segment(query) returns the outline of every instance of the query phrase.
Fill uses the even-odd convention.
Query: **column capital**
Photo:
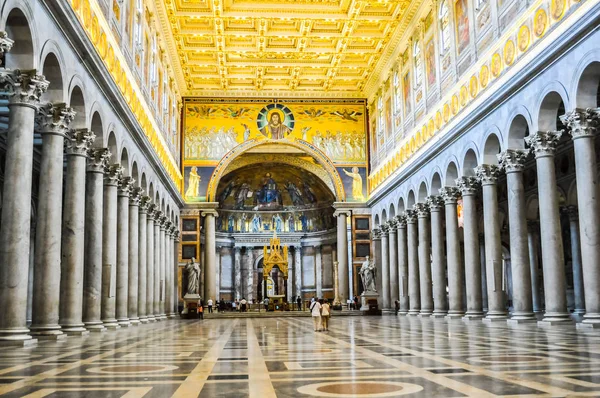
[[[148,198],[147,211],[147,221],[154,220],[157,206],[153,203],[151,202],[151,198],[147,197]]]
[[[538,158],[545,157],[554,156],[556,151],[557,145],[564,131],[549,131],[545,132],[539,131],[537,133],[533,133],[526,137],[525,138],[526,143],[531,147],[537,159]]]
[[[427,196],[426,202],[431,212],[438,212],[442,210],[444,206],[444,201],[441,195],[432,195],[428,197]]]
[[[111,156],[109,150],[106,148],[92,148],[87,151],[88,160],[87,165],[87,171],[90,172],[101,173],[105,173],[107,163]]]
[[[179,242],[180,241],[179,237],[180,233],[175,227],[174,235],[173,235],[175,242]]]
[[[427,203],[416,203],[413,208],[414,210],[417,214],[418,218],[424,218],[429,216],[430,209]]]
[[[121,176],[118,180],[118,196],[124,197],[128,197],[132,191],[133,185],[135,181],[132,177],[128,176]]]
[[[476,195],[480,186],[480,181],[475,177],[469,176],[467,177],[462,177],[456,180],[456,183],[460,191],[462,196],[471,196]]]
[[[530,153],[528,150],[508,149],[497,155],[499,161],[500,167],[504,169],[506,173],[510,173],[521,172],[524,170],[526,160]]]
[[[456,205],[461,195],[460,194],[460,190],[456,187],[451,186],[447,187],[444,187],[440,189],[440,195],[446,205]]]
[[[164,230],[166,229],[168,222],[168,218],[161,210],[161,215],[159,219],[159,224],[161,229]]]
[[[578,108],[561,116],[560,119],[568,128],[573,139],[588,137],[592,137],[597,134],[600,114],[598,109],[582,109]]]
[[[120,179],[122,175],[123,169],[120,164],[116,163],[117,164],[106,165],[104,172],[105,173],[104,178],[104,185],[110,185],[117,186]]]
[[[387,223],[383,223],[385,224],[381,224],[379,228],[381,232],[380,233],[382,237],[386,237],[387,236],[389,231],[389,227]]]
[[[139,202],[139,211],[143,213],[148,213],[148,209],[151,199],[149,196],[145,195],[141,195]]]
[[[96,137],[94,133],[87,129],[80,129],[76,130],[70,130],[67,134],[67,138],[65,142],[65,151],[67,156],[80,156],[85,157],[89,156],[89,151]]]
[[[372,239],[375,240],[381,239],[381,229],[379,228],[374,228],[372,231]]]
[[[35,118],[36,131],[42,134],[48,134],[59,135],[65,137],[67,136],[69,124],[73,121],[76,112],[71,107],[67,107],[65,103],[46,103],[38,108]]]
[[[482,185],[496,185],[500,172],[499,166],[487,164],[482,164],[474,169],[478,179],[480,180]]]
[[[406,223],[407,223],[406,219],[406,215],[398,215],[397,217],[396,215],[397,228],[400,229],[406,228]]]
[[[350,217],[351,215],[351,211],[349,210],[343,210],[339,209],[341,210],[335,210],[333,214],[334,217],[344,216],[346,217]]]
[[[405,214],[407,224],[415,224],[417,221],[417,212],[414,210],[409,209],[405,211],[406,215]]]
[[[395,218],[389,220],[387,224],[388,224],[390,233],[395,233],[399,225],[398,224],[398,220],[397,222],[396,217],[393,217]]]
[[[8,37],[8,35],[6,31],[0,31],[0,53],[4,53],[10,51],[14,43],[14,41]]]
[[[212,209],[201,210],[201,217],[211,216],[215,217],[215,218],[219,216],[218,212],[216,210]]]
[[[578,207],[574,205],[570,205],[566,206],[562,206],[560,210],[569,217],[569,221],[577,221],[579,220],[578,211]]]
[[[139,206],[141,199],[143,191],[144,190],[140,187],[133,187],[130,192],[129,198],[130,204],[130,206]]]
[[[33,107],[37,109],[41,95],[47,90],[49,83],[43,75],[38,75],[35,70],[26,70],[22,71],[17,69],[15,70],[4,70],[0,71],[0,90],[5,91],[9,98],[9,104],[14,105],[23,105]]]

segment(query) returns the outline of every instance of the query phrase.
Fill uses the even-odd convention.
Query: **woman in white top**
[[[321,304],[316,300],[311,303],[310,308],[311,313],[314,324],[315,331],[321,331]]]
[[[322,308],[321,311],[322,327],[323,331],[328,331],[329,319],[331,315],[331,312],[330,305],[326,302],[321,305]],[[320,301],[323,302],[322,298]]]

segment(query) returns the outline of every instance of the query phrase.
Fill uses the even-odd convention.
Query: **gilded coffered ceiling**
[[[168,39],[172,59],[177,59],[181,92],[191,96],[230,96],[259,95],[323,97],[363,97],[369,86],[375,82],[423,0],[207,0],[155,0],[155,9]]]

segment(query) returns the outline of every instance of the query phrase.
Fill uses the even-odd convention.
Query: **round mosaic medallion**
[[[529,46],[530,42],[530,30],[528,26],[527,25],[523,25],[520,29],[518,35],[518,46],[520,51],[522,52],[526,51]]]
[[[508,40],[505,45],[504,48],[504,61],[506,65],[510,66],[514,62],[515,52],[515,45],[513,41],[512,40]]]
[[[557,20],[561,19],[564,13],[566,6],[566,1],[564,0],[552,0],[551,3],[550,11],[552,16],[555,20]]]
[[[536,36],[537,37],[541,37],[545,32],[547,27],[548,21],[548,17],[546,12],[544,9],[540,9],[536,12],[534,20],[534,32]]]
[[[411,394],[422,391],[423,387],[415,384],[385,381],[360,381],[338,382],[328,382],[312,384],[301,387],[297,389],[300,393],[313,396],[326,397],[346,398],[355,397],[391,397]]]

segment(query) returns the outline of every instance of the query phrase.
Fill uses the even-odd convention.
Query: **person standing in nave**
[[[322,326],[321,311],[321,305],[313,296],[313,300],[311,303],[310,307],[309,307],[314,324],[314,328],[315,332],[321,331]]]
[[[321,309],[322,327],[322,331],[328,331],[329,322],[331,315],[331,311],[330,306],[327,302],[322,299],[320,299]]]

